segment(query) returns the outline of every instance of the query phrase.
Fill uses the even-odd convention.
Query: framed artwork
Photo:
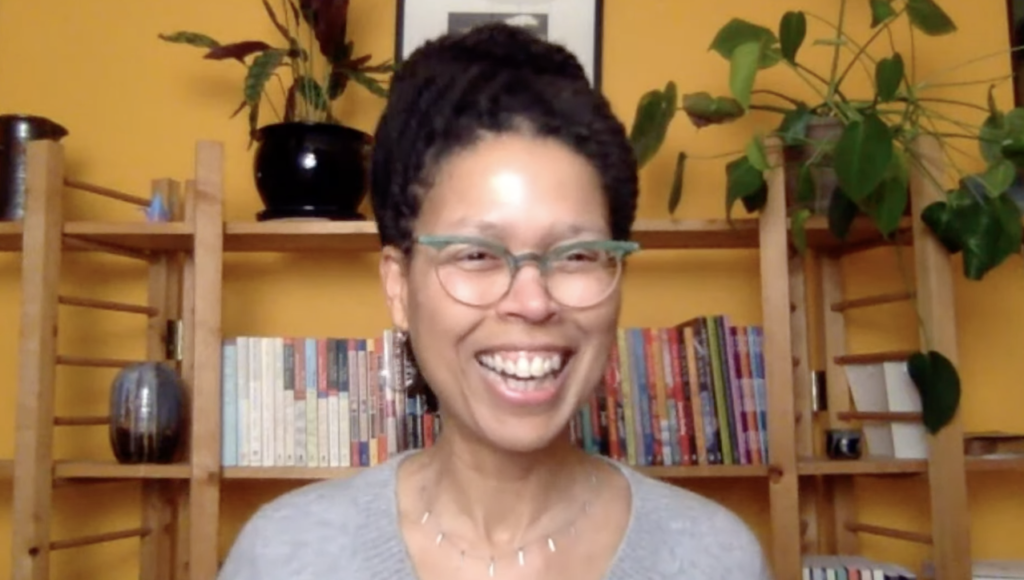
[[[1024,46],[1024,0],[1007,0],[1009,31],[1009,41],[1010,47]],[[1024,50],[1015,50],[1011,55],[1012,72],[1015,76],[1013,80],[1015,106],[1024,106],[1024,80],[1021,75],[1024,74]]]
[[[398,0],[395,60],[400,63],[426,41],[451,31],[462,31],[484,23],[503,22],[523,27],[543,38],[563,45],[579,60],[595,89],[600,87],[603,0]]]

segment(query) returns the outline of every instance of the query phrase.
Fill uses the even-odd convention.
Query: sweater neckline
[[[391,549],[385,550],[395,558],[390,564],[403,571],[403,575],[411,579],[419,579],[407,544],[402,533],[398,510],[398,489],[397,480],[399,467],[403,461],[421,451],[417,448],[400,452],[388,461],[387,467],[383,472],[384,477],[380,488],[388,500],[377,505],[384,505],[386,513],[370,521],[386,521],[387,530],[386,541],[391,544]],[[613,459],[599,455],[594,455],[617,469],[626,479],[630,496],[630,510],[625,531],[614,554],[601,579],[608,580],[622,575],[620,570],[634,548],[636,529],[643,506],[642,501],[643,494],[637,493],[640,475],[628,467]]]

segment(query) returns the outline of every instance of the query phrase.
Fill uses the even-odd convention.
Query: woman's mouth
[[[572,351],[557,349],[548,350],[510,350],[490,351],[478,354],[476,360],[483,371],[486,382],[505,400],[518,404],[539,404],[551,400],[557,393],[561,384],[565,369],[572,355]]]

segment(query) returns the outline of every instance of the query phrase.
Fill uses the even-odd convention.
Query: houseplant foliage
[[[921,219],[951,254],[962,253],[964,276],[977,281],[1021,249],[1021,211],[1008,192],[1024,162],[1024,109],[1000,110],[993,97],[994,79],[972,82],[941,83],[915,79],[913,41],[905,54],[896,48],[893,26],[907,26],[911,35],[943,36],[955,33],[957,25],[935,0],[869,0],[871,19],[866,41],[859,42],[847,31],[847,0],[839,0],[835,22],[806,11],[785,11],[774,29],[740,18],[729,19],[716,33],[709,48],[728,61],[728,94],[717,96],[705,90],[681,95],[674,81],[641,95],[630,135],[640,165],[648,163],[663,145],[668,128],[681,111],[697,129],[730,123],[756,110],[779,115],[778,125],[753,135],[742,152],[726,163],[726,214],[729,219],[737,201],[751,214],[763,208],[769,192],[763,174],[769,167],[763,143],[766,136],[776,136],[785,148],[790,225],[794,246],[805,251],[805,221],[816,212],[825,214],[830,232],[843,240],[856,216],[866,216],[885,238],[895,234],[909,209],[909,169],[922,164],[913,145],[920,135],[933,136],[958,176],[952,189],[941,186],[941,177],[924,172],[946,195],[922,209]],[[926,428],[937,433],[957,412],[961,387],[956,368],[940,353],[926,347],[908,361],[908,370],[921,394]],[[813,100],[757,86],[760,72],[785,66]],[[930,89],[951,85],[979,85],[978,103],[930,96]],[[687,153],[678,152],[669,193],[669,213],[674,213],[681,199]],[[808,50],[830,50],[829,68],[821,73],[803,63]],[[850,74],[858,70],[865,73],[872,89],[866,94],[853,94],[848,89]],[[984,161],[982,170],[970,173],[957,166],[953,153]],[[808,39],[808,20],[824,23],[830,33],[826,38]],[[971,124],[944,110],[956,108],[979,114],[981,124]],[[822,137],[813,128],[831,124],[835,131]]]
[[[197,47],[205,50],[203,58],[215,61],[235,60],[245,68],[240,101],[232,117],[247,110],[250,144],[259,143],[256,155],[256,182],[268,211],[260,217],[359,217],[355,210],[365,195],[365,172],[361,168],[371,136],[343,124],[333,113],[332,106],[353,81],[381,98],[388,97],[387,81],[394,68],[392,61],[371,63],[372,55],[356,55],[353,42],[347,39],[349,0],[281,0],[278,10],[268,0],[259,0],[282,41],[274,45],[262,40],[246,40],[223,43],[201,32],[181,31],[158,35],[164,41]],[[308,154],[314,150],[325,156],[321,163],[311,159]],[[261,116],[269,112],[274,121],[261,126]]]

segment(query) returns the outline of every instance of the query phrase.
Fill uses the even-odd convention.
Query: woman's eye
[[[480,248],[467,248],[458,252],[457,259],[461,261],[467,261],[476,262],[493,260],[497,260],[498,258],[492,251]]]
[[[563,259],[570,261],[581,261],[590,262],[598,260],[597,252],[577,250],[579,251],[574,251],[566,255]]]

